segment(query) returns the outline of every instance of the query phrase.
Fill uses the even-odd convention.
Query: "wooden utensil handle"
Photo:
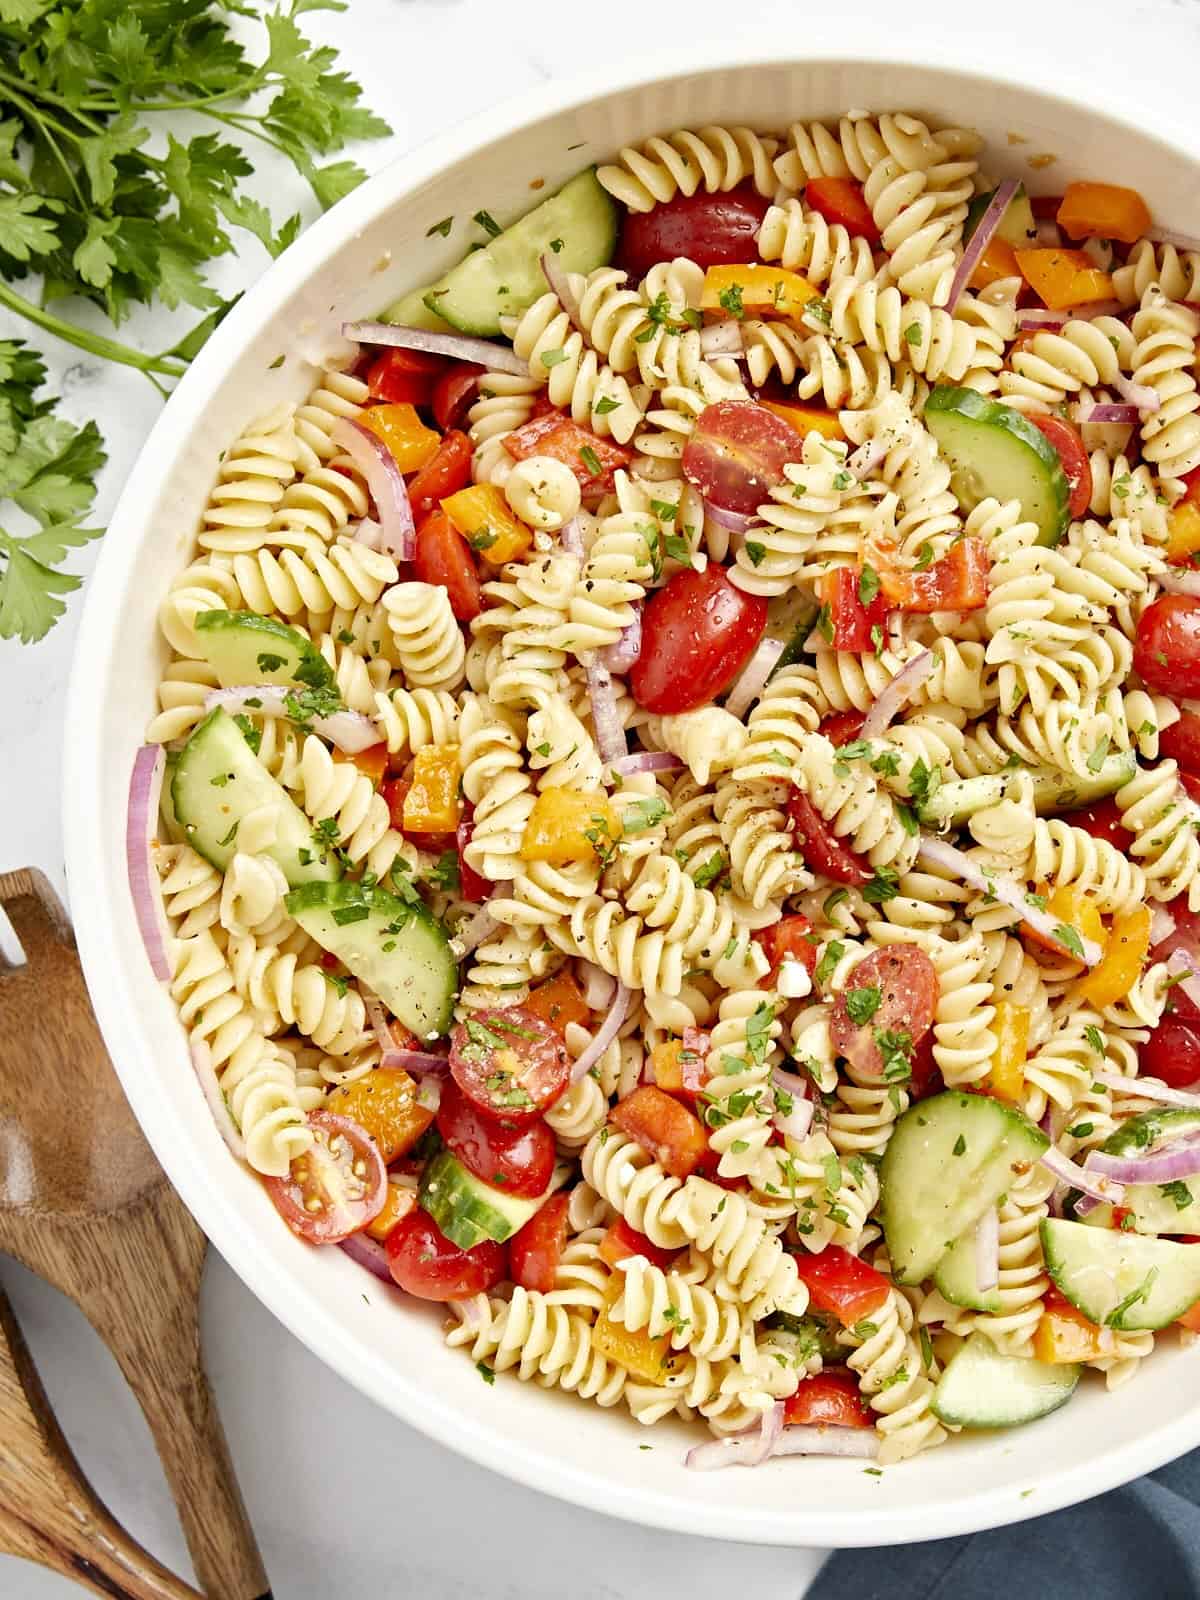
[[[102,1527],[92,1526],[83,1537],[58,1538],[0,1509],[0,1549],[54,1570],[105,1600],[204,1600],[200,1593],[168,1570],[129,1537],[119,1525],[107,1518]]]

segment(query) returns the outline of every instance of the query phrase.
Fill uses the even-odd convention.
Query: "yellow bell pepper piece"
[[[354,419],[377,436],[386,445],[402,474],[414,472],[425,466],[436,452],[441,442],[440,434],[423,424],[413,404],[402,402],[369,406]]]
[[[1084,251],[1066,248],[1033,248],[1015,250],[1015,257],[1021,273],[1049,309],[1066,309],[1097,300],[1113,298],[1113,282],[1110,275],[1095,266]]]
[[[1183,500],[1172,508],[1168,516],[1168,540],[1166,552],[1169,562],[1184,562],[1200,549],[1200,507],[1191,500]]]
[[[1074,885],[1059,886],[1051,894],[1043,883],[1037,890],[1038,898],[1047,900],[1045,909],[1060,925],[1073,930],[1083,939],[1092,941],[1104,949],[1107,939],[1107,933],[1096,905],[1088,896]],[[1022,925],[1022,936],[1058,957],[1071,953],[1068,947],[1035,931],[1027,924]]]
[[[1069,1304],[1060,1303],[1045,1307],[1034,1334],[1033,1354],[1036,1359],[1051,1364],[1073,1364],[1096,1359],[1112,1352],[1114,1340],[1111,1331],[1094,1324]]]
[[[624,1289],[624,1273],[614,1273],[605,1288],[603,1306],[592,1329],[592,1344],[600,1354],[622,1366],[633,1375],[649,1383],[660,1384],[666,1382],[674,1372],[682,1369],[683,1358],[669,1350],[670,1333],[652,1339],[644,1328],[634,1332],[611,1320],[609,1313]]]
[[[1058,225],[1071,239],[1094,238],[1115,239],[1128,244],[1135,243],[1150,227],[1153,219],[1143,197],[1135,190],[1105,183],[1075,182],[1067,185],[1057,216]]]
[[[1001,1000],[996,1003],[993,1029],[998,1043],[989,1068],[988,1086],[998,1097],[1012,1103],[1020,1103],[1024,1087],[1024,1064],[1027,1057],[1030,1018],[1028,1011],[1007,1000]]]
[[[1009,241],[994,236],[988,244],[976,265],[969,282],[969,287],[975,290],[981,290],[1004,278],[1020,276],[1015,249]]]
[[[539,794],[525,828],[520,853],[525,861],[542,861],[561,866],[576,862],[592,862],[608,859],[621,832],[620,818],[603,794],[550,787]]]
[[[1139,906],[1133,912],[1114,918],[1109,934],[1103,960],[1080,979],[1075,988],[1076,997],[1096,1007],[1110,1006],[1127,995],[1140,975],[1150,947],[1152,914],[1149,906]]]
[[[383,1209],[367,1226],[364,1232],[382,1244],[399,1221],[417,1207],[417,1195],[415,1189],[402,1186],[394,1180],[389,1180]]]
[[[474,551],[490,564],[497,567],[522,557],[533,544],[533,532],[512,513],[502,490],[491,483],[467,487],[441,500],[441,508]]]
[[[420,833],[446,833],[455,831],[462,816],[462,803],[459,790],[461,770],[460,755],[457,746],[426,746],[415,754],[411,785],[403,804],[404,829]]]
[[[789,424],[802,438],[813,430],[830,440],[845,441],[845,436],[838,414],[815,406],[796,405],[770,401],[762,401],[763,406]]]
[[[418,1104],[417,1087],[413,1079],[402,1069],[378,1068],[352,1083],[333,1089],[327,1097],[324,1110],[347,1117],[359,1124],[375,1143],[385,1164],[389,1165],[407,1152],[425,1133],[433,1121],[434,1112]]]
[[[707,268],[700,304],[701,309],[720,317],[777,317],[797,323],[807,303],[820,297],[819,291],[800,274],[775,266],[756,264],[721,264]]]

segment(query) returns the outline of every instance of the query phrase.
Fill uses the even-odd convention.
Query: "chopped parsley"
[[[454,221],[453,215],[449,215],[432,225],[426,232],[426,238],[437,235],[443,237],[448,237]]]
[[[657,796],[632,801],[622,812],[622,830],[625,835],[641,833],[663,821],[669,815],[669,809],[665,800]]]
[[[845,997],[847,1011],[852,1021],[859,1025],[868,1024],[877,1012],[882,999],[882,990],[877,984],[848,990]]]
[[[473,220],[493,238],[497,237],[502,231],[500,227],[486,210],[482,209],[473,214]]]
[[[601,463],[594,449],[589,445],[584,445],[578,452],[580,459],[593,477],[601,477],[603,470]]]
[[[869,607],[880,592],[880,579],[874,568],[869,564],[864,564],[860,575],[858,590],[860,603],[865,607]]]

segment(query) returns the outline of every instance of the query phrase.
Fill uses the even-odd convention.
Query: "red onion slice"
[[[784,640],[764,637],[759,642],[746,666],[731,688],[725,702],[725,709],[736,718],[742,718],[761,694],[784,649]]]
[[[912,698],[934,669],[935,659],[931,650],[925,650],[905,666],[891,681],[866,714],[861,731],[862,738],[870,739],[878,737],[888,728],[900,711]]]
[[[716,505],[706,498],[704,502],[705,515],[724,529],[738,535],[745,534],[758,520],[755,514],[730,511]]]
[[[450,941],[452,950],[459,960],[469,954],[482,942],[493,935],[499,929],[500,923],[484,905],[469,921],[461,926]],[[505,895],[511,892],[511,882],[497,883],[493,892],[498,895]]]
[[[1169,567],[1157,576],[1160,588],[1169,593],[1175,593],[1195,596],[1200,595],[1200,570]]]
[[[571,1082],[576,1083],[586,1076],[591,1067],[601,1056],[616,1036],[627,1015],[633,992],[618,981],[616,986],[611,1007],[599,1029],[589,1044],[574,1063],[571,1070]]]
[[[1137,384],[1124,375],[1118,372],[1112,380],[1112,387],[1116,389],[1126,403],[1135,406],[1142,415],[1155,414],[1161,407],[1161,400],[1156,390],[1148,386]]]
[[[487,340],[459,334],[442,333],[408,326],[369,321],[342,324],[342,335],[362,344],[419,350],[448,357],[521,377],[529,377],[529,366],[510,347]]]
[[[638,603],[634,608],[633,621],[623,629],[617,641],[613,644],[602,648],[599,653],[603,664],[612,673],[625,674],[638,662],[642,647],[642,626],[641,607]]]
[[[785,1426],[773,1453],[777,1457],[803,1455],[850,1458],[857,1459],[873,1459],[877,1456],[880,1441],[874,1427],[798,1425]]]
[[[582,323],[580,303],[572,289],[569,279],[569,275],[559,263],[552,252],[546,252],[541,255],[539,262],[545,280],[556,297],[574,328],[579,332],[590,347],[588,331]]]
[[[773,1114],[771,1119],[775,1127],[784,1135],[799,1140],[805,1139],[811,1131],[815,1109],[812,1101],[791,1096],[792,1109],[786,1114],[777,1109]]]
[[[1075,407],[1075,420],[1081,424],[1101,424],[1134,425],[1139,419],[1137,408],[1131,404],[1105,403],[1095,403],[1090,405],[1081,403]]]
[[[201,1041],[193,1041],[191,1045],[191,1059],[205,1098],[221,1136],[235,1158],[245,1161],[247,1154],[245,1143],[235,1123],[219,1084],[208,1045]]]
[[[161,745],[145,745],[139,749],[133,767],[127,809],[126,840],[126,866],[136,918],[153,974],[161,982],[169,982],[173,974],[168,953],[170,936],[160,887],[151,856],[151,842],[157,830],[162,785],[165,768],[165,751]]]
[[[1154,1078],[1127,1078],[1116,1072],[1101,1070],[1093,1073],[1094,1080],[1109,1088],[1167,1105],[1191,1109],[1200,1109],[1200,1090],[1184,1090],[1173,1088]]]
[[[443,1078],[449,1073],[449,1058],[428,1052],[396,1048],[394,1045],[385,1051],[379,1063],[380,1070],[401,1070],[418,1079],[431,1078],[438,1079]]]
[[[568,521],[560,530],[559,539],[561,547],[568,553],[582,560],[586,554],[583,539],[581,519],[577,516]]]
[[[611,770],[621,776],[626,777],[642,772],[666,772],[683,770],[685,764],[682,759],[667,752],[638,752],[617,759],[611,765]]]
[[[1078,954],[1061,943],[1057,929],[1063,925],[1054,916],[1030,903],[1025,890],[1018,884],[997,874],[986,874],[962,851],[941,840],[924,835],[918,849],[919,857],[960,877],[965,883],[1009,907],[1036,933],[1053,942],[1061,954],[1079,960]],[[1087,967],[1097,966],[1104,955],[1101,946],[1072,930],[1079,939],[1083,963]]]
[[[1156,903],[1153,909],[1150,933],[1150,945],[1152,949],[1160,944],[1174,933],[1177,925],[1174,917],[1165,906],[1160,903]]]
[[[975,1229],[974,1244],[976,1287],[981,1292],[989,1292],[999,1285],[999,1253],[1000,1241],[998,1208],[992,1205],[980,1219]]]
[[[783,1432],[784,1406],[783,1401],[777,1401],[764,1411],[759,1426],[725,1438],[713,1440],[691,1448],[685,1457],[685,1467],[695,1470],[712,1470],[735,1464],[756,1467],[764,1463],[773,1454]]]
[[[382,525],[373,518],[365,517],[360,520],[353,536],[353,542],[359,543],[378,553],[383,553],[383,532]]]
[[[809,1095],[809,1081],[806,1077],[775,1064],[771,1070],[771,1079],[772,1083],[796,1099],[806,1099]]]
[[[581,961],[580,968],[583,978],[583,992],[586,1005],[593,1011],[607,1011],[613,1000],[616,988],[616,979],[599,967],[587,961]]]
[[[1057,248],[1062,246],[1062,236],[1056,221],[1050,218],[1037,219],[1036,226],[1036,235],[1038,245],[1045,248]]]
[[[740,356],[744,350],[744,344],[741,327],[736,320],[728,319],[705,327],[700,334],[700,352],[706,359],[722,356]]]
[[[1164,1184],[1195,1176],[1200,1170],[1200,1139],[1179,1140],[1157,1150],[1128,1157],[1118,1157],[1095,1150],[1089,1152],[1085,1162],[1085,1170],[1113,1180],[1119,1184]]]
[[[854,477],[860,480],[866,478],[875,467],[886,458],[889,450],[897,441],[893,438],[890,445],[887,438],[879,437],[865,441],[852,452],[846,462],[846,468]]]
[[[293,690],[281,685],[248,685],[243,687],[211,690],[205,697],[205,710],[220,706],[230,712],[252,711],[255,715],[273,718],[287,718],[286,700]],[[374,720],[360,713],[343,710],[331,715],[311,718],[312,727],[344,753],[355,754],[381,742],[381,731]]]
[[[386,1251],[383,1245],[364,1233],[360,1232],[352,1234],[340,1241],[340,1247],[355,1263],[369,1272],[380,1281],[390,1284],[394,1281],[388,1268]]]
[[[337,420],[330,432],[331,440],[345,451],[365,478],[382,525],[381,543],[385,552],[400,562],[412,561],[415,545],[415,525],[405,479],[389,449],[371,430],[351,419],[343,417]]]
[[[396,1048],[395,1041],[390,1029],[387,1013],[381,1001],[373,992],[360,985],[360,994],[376,1040],[385,1055]]]
[[[1063,327],[1068,319],[1066,312],[1053,310],[1046,308],[1030,308],[1019,311],[1017,317],[1018,328],[1024,330],[1055,330]]]
[[[978,263],[1001,224],[1005,210],[1019,188],[1018,180],[1007,179],[1000,183],[967,244],[952,281],[946,308],[952,314]]]
[[[609,766],[628,755],[627,741],[609,671],[600,660],[596,652],[588,652],[585,661],[585,670],[598,752],[603,762]]]
[[[1057,1178],[1090,1197],[1093,1201],[1117,1204],[1124,1198],[1124,1189],[1121,1184],[1103,1175],[1088,1170],[1074,1162],[1056,1149],[1050,1148],[1039,1158],[1042,1165]]]

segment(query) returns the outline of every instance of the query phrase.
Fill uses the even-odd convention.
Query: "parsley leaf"
[[[858,988],[846,990],[845,1000],[847,1012],[853,1022],[859,1025],[868,1024],[879,1008],[882,998],[881,988],[877,984]]]

